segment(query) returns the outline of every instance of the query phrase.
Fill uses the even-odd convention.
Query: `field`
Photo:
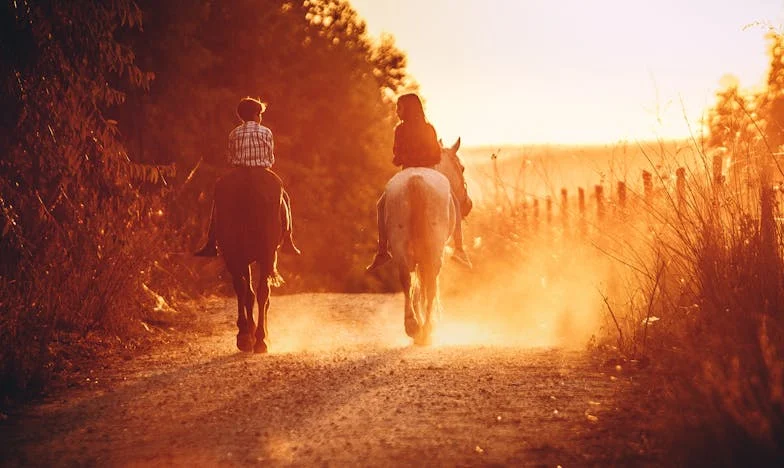
[[[579,186],[589,191],[596,185],[604,185],[611,192],[618,181],[626,182],[630,187],[642,191],[642,171],[656,172],[664,178],[674,178],[676,169],[682,166],[699,167],[702,157],[690,141],[671,142],[642,142],[587,146],[540,145],[496,147],[473,147],[465,149],[460,153],[468,170],[469,186],[479,199],[494,203],[496,195],[496,181],[499,175],[503,185],[501,196],[519,202],[536,199],[544,200],[548,196],[558,200],[562,187],[574,194]]]

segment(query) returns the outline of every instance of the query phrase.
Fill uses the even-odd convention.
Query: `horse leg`
[[[421,344],[428,345],[432,343],[432,335],[434,323],[433,309],[436,302],[437,292],[437,273],[433,267],[422,268],[421,278],[423,286],[423,292],[422,290],[424,312],[425,316],[420,338]]]
[[[438,306],[438,273],[437,268],[429,268],[425,275],[425,296],[427,315],[425,319],[425,334],[428,344],[433,341],[433,329],[435,325],[436,317],[433,316],[434,308]]]
[[[239,350],[248,352],[252,350],[253,346],[253,335],[249,333],[249,325],[247,319],[246,308],[247,294],[249,290],[247,274],[239,270],[233,270],[232,273],[233,284],[237,298],[238,317],[237,319],[238,333],[236,339],[236,343]]]
[[[263,275],[259,280],[257,287],[257,296],[259,313],[258,326],[256,330],[254,352],[257,353],[266,353],[268,350],[268,338],[267,320],[269,305],[270,290],[269,279]]]
[[[414,311],[411,294],[411,275],[407,266],[402,265],[402,261],[399,270],[399,276],[403,291],[405,300],[404,307],[404,326],[406,333],[409,337],[415,337],[419,329],[419,325],[416,318]]]
[[[252,338],[255,334],[256,330],[256,324],[254,320],[254,308],[256,300],[256,296],[253,290],[253,284],[250,264],[247,269],[247,279],[246,283],[247,287],[245,303],[246,314],[248,326],[248,333]]]

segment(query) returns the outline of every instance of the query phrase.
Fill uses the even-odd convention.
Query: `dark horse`
[[[242,167],[232,170],[217,181],[215,191],[216,221],[216,239],[227,268],[232,277],[234,287],[237,297],[238,319],[237,347],[242,351],[265,353],[268,347],[267,315],[269,307],[270,287],[278,285],[283,281],[277,271],[277,250],[281,242],[284,231],[281,219],[285,219],[282,184],[277,175],[267,169]],[[251,277],[251,266],[254,262],[258,264],[260,275],[254,292]],[[257,326],[253,315],[254,302],[258,302],[259,313]]]

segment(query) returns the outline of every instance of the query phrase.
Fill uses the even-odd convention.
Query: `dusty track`
[[[28,409],[0,426],[0,459],[4,465],[201,466],[262,464],[285,465],[427,465],[491,465],[558,466],[656,463],[660,456],[651,445],[644,427],[645,376],[609,370],[580,351],[515,346],[441,345],[425,348],[410,346],[402,331],[402,298],[397,295],[305,295],[273,297],[270,329],[271,355],[240,354],[234,348],[234,301],[215,300],[204,309],[213,332],[210,336],[196,335],[190,342],[95,372],[91,381]]]

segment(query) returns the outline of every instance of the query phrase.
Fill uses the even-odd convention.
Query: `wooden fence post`
[[[492,166],[493,164],[495,196],[494,202],[496,207],[501,206],[500,199],[500,190],[502,181],[499,172],[497,162],[497,154],[493,153],[491,156]]]
[[[724,178],[722,174],[723,164],[723,158],[721,154],[714,154],[712,162],[712,169],[713,181],[714,185],[718,186],[722,185]]]
[[[533,223],[534,229],[537,229],[539,224],[539,200],[536,198],[534,198],[533,203]]]
[[[578,190],[578,207],[580,219],[579,221],[580,225],[580,231],[583,236],[586,232],[586,216],[585,195],[585,191],[581,186]]]
[[[561,188],[561,198],[560,215],[565,232],[568,227],[568,192],[566,188]]]
[[[676,185],[677,207],[679,215],[685,207],[685,168],[681,167],[676,170]]]
[[[617,184],[618,203],[619,209],[620,207],[621,212],[625,212],[626,208],[627,193],[626,192],[626,183],[620,180]]]
[[[526,227],[528,226],[528,206],[527,201],[524,196],[523,198],[519,208],[519,217],[523,226]]]
[[[643,180],[644,198],[646,203],[650,203],[652,200],[653,185],[652,182],[652,174],[644,169],[642,175]]]
[[[597,216],[599,220],[603,220],[605,211],[604,203],[603,190],[603,186],[599,185],[595,185],[595,194],[597,202]]]
[[[551,226],[552,220],[552,200],[551,196],[548,195],[546,198],[546,208],[547,224]]]

